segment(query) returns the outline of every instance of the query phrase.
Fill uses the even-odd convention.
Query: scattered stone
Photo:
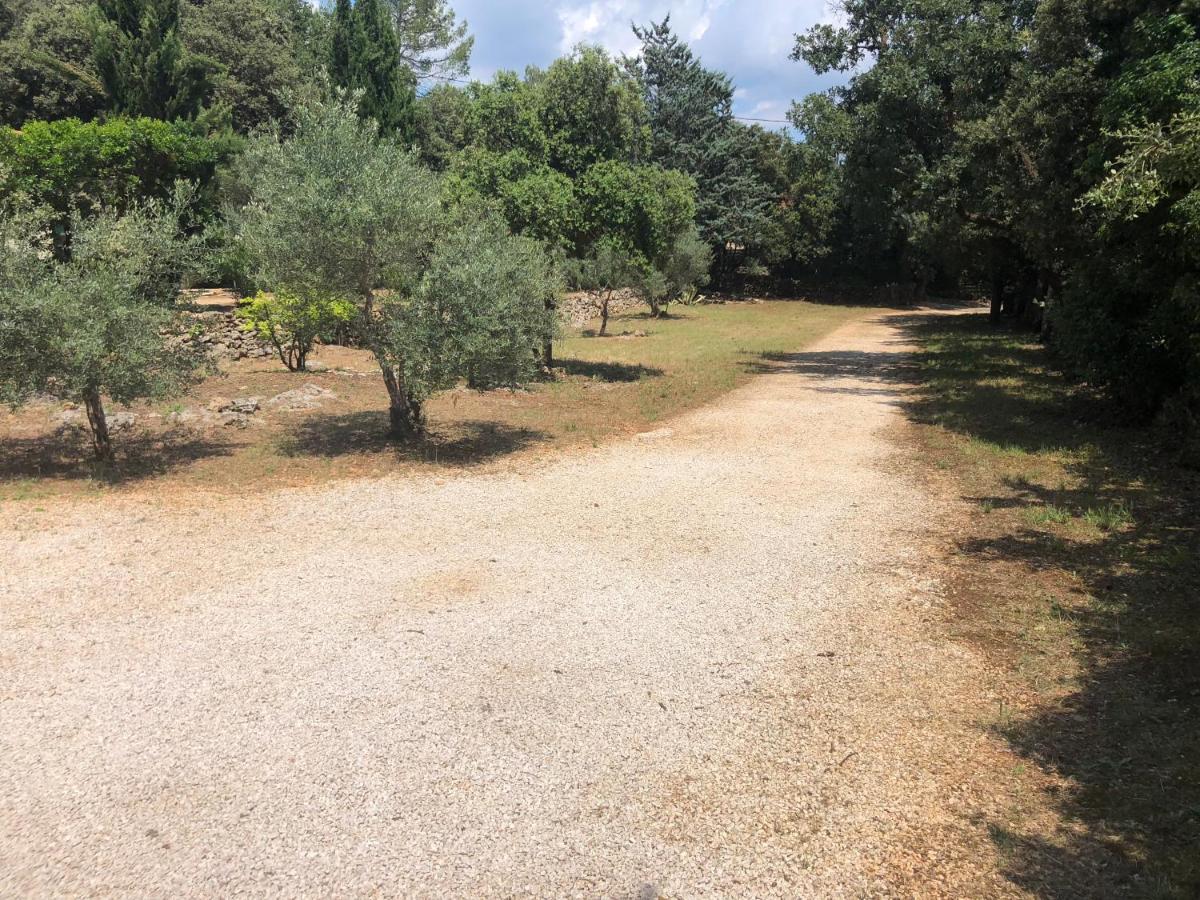
[[[189,407],[180,410],[176,410],[167,414],[166,420],[169,424],[176,425],[190,423],[195,421],[201,417],[199,412],[194,408]]]
[[[226,427],[246,428],[250,422],[250,417],[244,414],[230,411],[221,414],[221,424]]]
[[[635,436],[640,440],[649,441],[656,440],[668,437],[673,434],[673,430],[669,428],[660,428],[658,429],[642,433]]]
[[[268,405],[284,410],[306,410],[319,408],[325,400],[336,399],[336,393],[310,382],[299,388],[283,392],[267,401]]]
[[[134,428],[139,418],[134,414],[130,412],[118,412],[107,416],[107,424],[110,432],[117,432]]]
[[[76,408],[71,408],[62,411],[59,415],[57,419],[60,428],[67,429],[78,429],[86,427],[87,423],[86,415],[83,410]]]
[[[232,412],[246,415],[255,413],[260,409],[261,403],[261,398],[256,396],[250,396],[248,397],[236,398],[228,402],[218,409],[219,412]]]

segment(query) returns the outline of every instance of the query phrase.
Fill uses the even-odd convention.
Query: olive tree
[[[501,221],[482,209],[443,206],[440,178],[420,166],[414,154],[380,134],[374,122],[358,120],[355,105],[345,97],[301,111],[293,136],[264,135],[251,142],[239,165],[244,204],[228,213],[261,287],[304,295],[350,298],[357,306],[355,325],[360,341],[376,356],[388,392],[391,429],[400,437],[422,430],[424,403],[431,393],[467,376],[474,385],[514,382],[535,365],[535,356],[553,327],[546,298],[560,291],[553,268],[538,244],[511,236]]]
[[[85,408],[97,459],[111,459],[112,451],[103,397],[124,405],[139,399],[168,397],[188,384],[200,367],[200,353],[169,337],[176,320],[179,276],[195,246],[179,231],[180,194],[172,204],[135,205],[122,215],[108,210],[88,219],[75,216],[70,253],[64,261],[50,252],[50,237],[36,224],[45,214],[31,209],[0,215],[0,399],[15,408],[36,395],[80,402]]]

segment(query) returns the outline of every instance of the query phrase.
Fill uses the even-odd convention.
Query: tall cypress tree
[[[97,0],[99,19],[94,48],[96,66],[113,110],[123,114],[171,120],[196,118],[211,92],[212,61],[185,51],[179,36],[179,0]]]
[[[389,15],[380,0],[360,0],[352,6],[350,0],[339,0],[335,6],[330,69],[334,82],[344,88],[363,91],[359,114],[377,120],[382,133],[410,140],[413,136],[415,105],[415,81],[409,69],[402,63],[396,33]]]
[[[331,40],[330,76],[335,84],[344,88],[352,88],[356,86],[356,79],[354,65],[360,53],[361,36],[358,29],[358,18],[354,13],[352,0],[337,0],[335,7]]]

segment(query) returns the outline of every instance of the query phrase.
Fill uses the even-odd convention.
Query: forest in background
[[[0,9],[0,160],[0,199],[20,198],[49,210],[61,253],[69,245],[70,218],[169,194],[178,178],[200,184],[190,215],[215,237],[207,277],[250,290],[258,286],[226,211],[245,191],[234,174],[248,137],[270,129],[286,138],[306,109],[342,89],[354,92],[359,113],[379,123],[380,139],[411,149],[450,203],[483,202],[515,232],[540,242],[576,286],[633,286],[657,309],[705,281],[860,279],[916,301],[931,294],[990,296],[995,317],[1039,330],[1066,369],[1108,395],[1124,416],[1161,421],[1168,438],[1195,458],[1200,427],[1200,303],[1195,232],[1200,225],[1200,13],[1194,3],[1079,0],[845,0],[839,21],[798,34],[793,58],[820,71],[846,72],[845,85],[798,100],[791,113],[795,138],[734,119],[731,78],[704,65],[664,22],[636,28],[642,51],[628,59],[586,45],[546,67],[499,73],[488,83],[467,82],[472,37],[444,0],[344,0],[317,11],[301,0],[2,0]]]

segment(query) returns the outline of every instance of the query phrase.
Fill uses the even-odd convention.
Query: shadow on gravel
[[[1180,468],[1151,429],[1110,426],[1111,412],[1054,370],[1045,350],[1029,334],[990,324],[985,314],[913,318],[905,323],[906,334],[925,349],[915,356],[924,389],[907,404],[911,421],[940,427],[968,439],[969,463],[957,463],[983,510],[959,545],[970,583],[959,585],[965,600],[957,610],[957,625],[985,639],[983,649],[1018,678],[1025,669],[1052,673],[1055,654],[1063,660],[1061,680],[1030,691],[1035,700],[1024,716],[996,727],[1013,749],[1042,770],[1065,779],[1065,789],[1044,798],[1070,824],[1069,832],[1047,835],[1009,823],[988,823],[1013,883],[1039,896],[1200,896],[1200,473]]]
[[[60,431],[31,438],[0,437],[0,481],[30,478],[75,481],[89,480],[113,484],[129,483],[162,475],[207,458],[231,455],[235,447],[228,443],[211,441],[185,431],[177,431],[155,434],[140,431],[115,433],[112,438],[115,458],[105,464],[94,459],[90,441],[82,432]]]
[[[483,421],[467,421],[433,426],[419,439],[400,441],[388,435],[388,417],[386,412],[374,410],[344,414],[316,415],[299,423],[278,442],[281,455],[293,457],[336,457],[355,454],[393,453],[397,459],[465,468],[511,454],[546,439],[546,434],[535,430],[509,427],[499,423]]]

